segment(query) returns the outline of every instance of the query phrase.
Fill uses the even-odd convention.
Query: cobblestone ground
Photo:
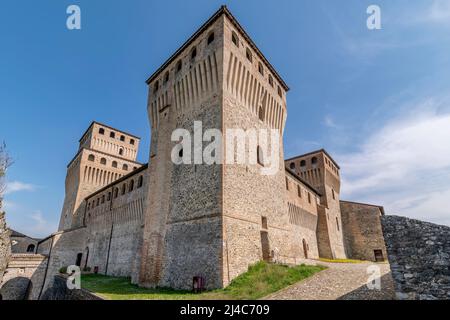
[[[316,264],[327,265],[327,269],[307,279],[275,293],[265,298],[272,300],[392,300],[395,296],[393,282],[390,271],[389,264],[385,263],[380,264],[368,263],[335,263],[315,262],[309,259],[305,264]],[[372,265],[380,266],[381,272],[381,290],[369,290],[366,285],[369,275],[367,268]]]

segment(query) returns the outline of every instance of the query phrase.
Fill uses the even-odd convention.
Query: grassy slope
[[[111,277],[100,275],[82,275],[82,286],[87,289],[107,299],[120,300],[149,300],[158,299],[162,300],[179,299],[196,300],[219,299],[258,299],[311,276],[325,268],[321,266],[307,266],[303,265],[294,267],[289,267],[281,265],[269,264],[264,262],[260,262],[248,268],[247,272],[234,279],[227,288],[196,294],[186,291],[177,291],[170,289],[159,288],[157,289],[145,289],[131,284],[129,278],[123,278]]]

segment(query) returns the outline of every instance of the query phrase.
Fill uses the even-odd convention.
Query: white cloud
[[[362,200],[384,205],[390,214],[400,214],[444,224],[450,225],[450,208],[444,206],[450,197],[450,113],[439,112],[442,107],[433,100],[429,100],[415,108],[406,116],[392,120],[370,135],[359,147],[356,153],[338,155],[342,170],[342,197],[354,200]]]
[[[324,117],[323,124],[327,127],[332,128],[336,128],[338,127],[333,118],[331,115],[327,115]]]
[[[52,222],[47,221],[43,215],[41,211],[37,210],[28,216],[31,220],[29,224],[25,225],[22,229],[25,234],[30,235],[36,237],[42,237],[46,236],[50,234],[56,230],[56,224]]]
[[[450,1],[446,0],[434,0],[425,13],[419,16],[419,21],[428,23],[443,24],[450,24]]]
[[[10,181],[12,182],[7,182],[5,192],[5,194],[9,194],[22,191],[34,191],[36,188],[37,187],[31,184],[25,183],[18,181]]]

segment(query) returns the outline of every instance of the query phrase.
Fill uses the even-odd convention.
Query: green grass
[[[362,263],[367,262],[362,260],[348,259],[333,259],[319,258],[320,261],[334,263]]]
[[[219,300],[225,299],[234,300],[245,299],[252,300],[261,298],[304,279],[326,268],[322,266],[308,266],[304,265],[292,267],[282,265],[270,264],[263,262],[258,262],[257,264],[250,266],[247,272],[234,279],[228,287],[199,294],[195,294],[189,291],[181,291],[164,288],[151,289],[141,288],[131,283],[129,278],[112,277],[101,275],[88,274],[82,275],[82,287],[106,299],[117,300],[200,300],[216,299]]]

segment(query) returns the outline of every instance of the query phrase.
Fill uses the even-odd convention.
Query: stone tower
[[[321,195],[321,199],[318,214],[317,238],[320,257],[335,259],[338,258],[346,258],[343,236],[340,206],[340,176],[339,172],[340,168],[337,164],[325,150],[322,149],[317,151],[302,155],[286,160],[286,166],[291,170],[318,190]]]
[[[69,229],[78,226],[82,223],[77,217],[82,217],[76,213],[86,197],[96,191],[135,169],[139,168],[142,165],[136,161],[140,138],[97,122],[92,122],[79,141],[79,148],[77,153],[67,166],[67,171],[65,183],[65,197],[59,225],[59,231]]]
[[[287,244],[290,233],[285,196],[285,172],[284,168],[282,138],[286,117],[286,94],[288,87],[226,7],[222,7],[146,81],[149,87],[148,112],[152,130],[149,170],[148,204],[145,219],[140,277],[139,282],[143,287],[162,286],[187,289],[192,288],[193,277],[198,276],[205,278],[207,288],[223,287],[239,274],[247,270],[248,265],[276,255],[279,259],[288,262],[291,248]],[[266,165],[263,160],[253,164],[228,164],[227,152],[222,152],[221,162],[213,164],[196,163],[177,165],[170,160],[175,142],[171,142],[171,135],[176,128],[182,128],[206,141],[212,141],[201,134],[209,129],[219,129],[223,134],[223,148],[229,142],[225,133],[228,129],[273,129],[279,132],[276,171],[271,175],[261,175],[261,167]],[[194,122],[201,122],[203,132],[194,132]],[[189,150],[178,150],[178,155],[185,154]],[[260,154],[255,145],[253,152]]]

